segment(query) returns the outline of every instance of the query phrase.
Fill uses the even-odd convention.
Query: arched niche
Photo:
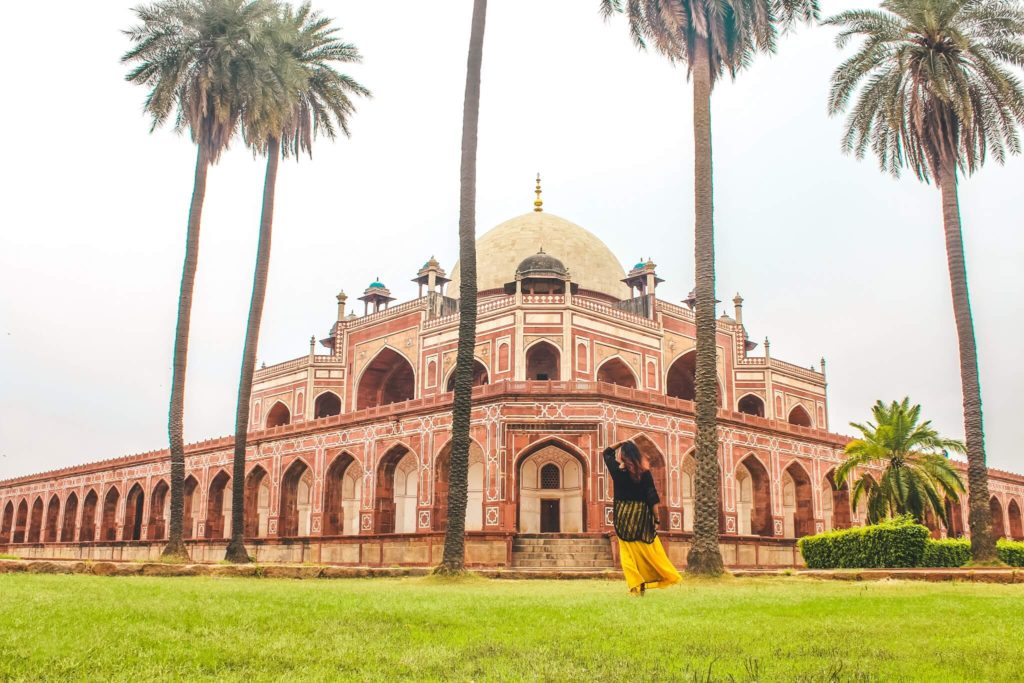
[[[100,530],[100,541],[113,541],[117,540],[117,508],[120,498],[120,494],[116,486],[112,486],[107,492],[104,497],[102,511]]]
[[[363,470],[353,456],[345,451],[336,456],[327,470],[325,479],[324,508],[324,535],[358,535],[360,528],[359,524],[363,485]]]
[[[1022,513],[1021,508],[1016,500],[1011,499],[1007,506],[1007,513],[1009,524],[1009,537],[1014,540],[1020,540],[1024,539],[1024,520],[1022,520]]]
[[[140,484],[135,483],[130,489],[126,498],[126,502],[124,514],[123,533],[124,540],[142,540],[142,533],[144,502],[144,493]]]
[[[695,382],[696,370],[696,350],[694,349],[679,356],[670,366],[666,375],[665,393],[669,396],[695,402],[696,396]],[[716,376],[716,400],[721,406],[722,396],[722,387]]]
[[[582,457],[558,441],[547,441],[533,447],[518,459],[518,530],[522,533],[576,533],[586,531],[585,501],[586,467]],[[542,471],[547,464],[558,468],[560,488],[543,488]]]
[[[8,501],[3,509],[2,520],[0,523],[0,543],[12,543],[12,534],[14,522],[14,505],[12,501]]]
[[[281,489],[280,517],[278,535],[284,537],[310,536],[312,507],[313,474],[311,469],[302,459],[297,459],[288,468],[282,478]]]
[[[41,497],[36,497],[31,508],[30,521],[26,542],[31,543],[39,543],[41,539],[41,531],[43,522],[44,510],[44,504]]]
[[[813,426],[811,417],[807,410],[801,405],[796,405],[789,413],[787,420],[790,424],[809,428]]]
[[[339,396],[331,391],[325,391],[317,396],[314,403],[314,419],[320,419],[341,414],[341,400]]]
[[[214,477],[211,482],[207,498],[207,503],[205,529],[205,538],[210,539],[225,539],[230,537],[231,531],[231,517],[232,491],[230,485],[230,475],[224,470],[220,470]]]
[[[695,513],[695,492],[696,470],[696,461],[691,450],[684,457],[681,465],[680,479],[681,499],[683,511],[682,526],[684,531],[692,533]]]
[[[993,537],[997,539],[1006,537],[1006,531],[1004,523],[1002,505],[996,496],[992,496],[989,503],[992,525],[992,529]]]
[[[149,520],[147,526],[147,535],[150,540],[162,540],[167,538],[168,532],[169,509],[170,505],[169,487],[167,482],[161,478],[155,485],[151,493]]]
[[[183,503],[183,526],[182,530],[184,539],[190,539],[195,538],[197,522],[197,513],[199,510],[201,502],[201,491],[198,486],[198,481],[193,475],[189,475],[184,479],[183,494],[184,498]]]
[[[535,381],[554,380],[560,380],[560,350],[548,341],[539,341],[530,346],[526,351],[526,379]]]
[[[416,455],[402,444],[397,444],[388,450],[380,460],[377,471],[377,486],[375,491],[376,533],[413,533],[416,529],[416,508],[418,492],[418,468]]]
[[[244,487],[244,518],[243,537],[258,538],[266,537],[268,533],[270,510],[270,477],[264,468],[260,465],[255,465],[246,476]]]
[[[737,403],[737,411],[742,413],[759,417],[765,417],[765,408],[764,401],[758,396],[754,394],[745,394]]]
[[[826,531],[849,528],[852,524],[851,517],[850,492],[846,481],[841,482],[838,486],[834,479],[835,470],[834,469],[825,474],[821,489],[823,517]]]
[[[78,495],[74,492],[70,492],[67,497],[64,504],[64,511],[60,534],[60,542],[65,543],[75,542],[75,528],[77,519],[78,507]]]
[[[266,428],[269,429],[290,424],[291,418],[290,411],[286,405],[281,401],[277,401],[267,413],[266,422]]]
[[[85,542],[91,542],[96,540],[96,518],[99,499],[95,489],[90,489],[83,499],[83,506],[81,527],[80,534],[80,541]]]
[[[806,471],[799,463],[793,462],[784,470],[782,478],[783,513],[784,536],[791,538],[798,538],[814,534],[813,497],[811,481]]]
[[[952,538],[964,537],[963,513],[960,501],[947,497],[944,500],[944,504],[947,522],[947,537]]]
[[[468,456],[467,503],[465,518],[465,531],[478,531],[483,529],[483,511],[485,480],[485,464],[483,451],[477,442],[471,440]],[[449,441],[435,458],[434,471],[434,493],[432,511],[433,531],[445,531],[447,522],[449,481],[451,466],[451,442]]]
[[[489,376],[487,368],[478,359],[474,358],[473,365],[472,387],[489,384]],[[446,383],[446,392],[454,392],[455,384],[456,369],[453,368]]]
[[[758,457],[752,453],[742,459],[736,468],[734,478],[737,512],[737,534],[744,535],[773,536],[773,526],[771,508],[771,483],[767,470]]]
[[[53,494],[50,498],[47,506],[42,541],[48,543],[53,543],[58,541],[60,511],[60,499],[57,494]]]
[[[598,381],[634,389],[638,386],[636,377],[630,367],[620,357],[611,357],[600,366],[597,371],[596,377]]]
[[[405,357],[393,349],[385,347],[369,363],[359,379],[356,395],[356,406],[357,410],[410,400],[415,397],[415,374],[412,366]]]

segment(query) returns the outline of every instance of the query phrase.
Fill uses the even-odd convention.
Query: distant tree
[[[940,437],[929,421],[921,422],[921,405],[910,405],[909,398],[886,405],[878,400],[872,409],[874,422],[850,424],[862,434],[860,438],[852,440],[845,449],[847,460],[837,468],[834,477],[837,484],[844,482],[851,473],[860,468],[859,476],[855,478],[851,493],[851,506],[856,508],[861,498],[866,497],[868,522],[874,524],[887,518],[909,514],[922,524],[930,511],[948,527],[944,500],[957,501],[964,488],[961,479],[945,455],[946,450],[962,454],[966,449],[962,442]],[[865,468],[869,465],[881,465],[884,471],[877,481]]]
[[[297,160],[303,151],[312,156],[312,143],[319,133],[334,140],[340,130],[346,137],[350,134],[348,122],[355,109],[351,96],[370,96],[370,91],[350,77],[337,71],[335,64],[361,62],[356,46],[340,41],[330,19],[312,10],[308,2],[296,9],[287,4],[277,4],[261,36],[257,76],[245,94],[241,123],[245,141],[255,154],[265,155],[267,159],[256,262],[241,367],[237,399],[232,486],[232,534],[226,553],[226,560],[242,563],[250,561],[243,542],[245,461],[252,385],[269,268],[277,171],[280,158],[292,156]]]
[[[454,574],[464,571],[465,553],[465,518],[468,499],[468,463],[470,440],[471,395],[473,383],[474,353],[476,340],[477,296],[475,216],[478,124],[479,118],[482,57],[487,0],[474,0],[467,65],[461,146],[459,240],[460,281],[459,322],[452,416],[452,444],[450,458],[445,537],[442,559],[435,573]]]
[[[990,512],[980,386],[974,328],[969,297],[958,201],[958,171],[969,174],[981,167],[990,152],[1001,164],[1007,155],[1021,151],[1017,127],[1024,124],[1024,88],[1008,67],[1024,67],[1024,10],[1014,0],[886,0],[880,9],[841,12],[824,23],[841,28],[836,44],[843,48],[854,36],[865,39],[859,50],[834,71],[829,99],[830,115],[846,111],[855,98],[843,142],[843,151],[862,159],[869,150],[877,156],[881,169],[897,176],[905,165],[923,182],[935,179],[941,194],[948,269],[958,338],[968,469],[972,558],[980,562],[997,559]]]
[[[724,572],[719,545],[718,515],[720,492],[720,472],[718,463],[715,286],[712,153],[711,142],[711,91],[726,71],[733,77],[759,53],[774,53],[778,31],[802,19],[809,21],[818,16],[817,0],[601,0],[601,12],[607,17],[618,11],[627,14],[632,39],[641,49],[649,42],[672,62],[685,62],[692,81],[694,150],[696,349],[695,405],[696,419],[694,535],[686,570],[691,573],[715,575]]]
[[[124,31],[133,45],[121,58],[122,63],[135,65],[125,79],[150,89],[143,108],[152,118],[151,132],[173,118],[176,132],[188,131],[197,148],[192,199],[189,211],[174,344],[168,426],[170,453],[170,523],[168,543],[163,552],[166,557],[189,559],[183,539],[184,481],[184,451],[183,418],[187,357],[193,289],[198,263],[201,216],[205,195],[208,166],[216,163],[236,132],[241,112],[239,84],[251,71],[255,56],[253,40],[257,27],[266,19],[271,5],[259,0],[165,0],[133,9],[140,23]]]

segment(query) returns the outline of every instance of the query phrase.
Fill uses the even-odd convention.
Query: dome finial
[[[541,179],[539,171],[536,178],[536,186],[535,190],[536,198],[534,202],[534,212],[543,212],[543,207],[542,209],[543,203],[541,197],[542,192],[541,185]]]

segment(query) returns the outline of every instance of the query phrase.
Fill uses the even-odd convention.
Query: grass
[[[0,574],[0,680],[173,680],[264,681],[372,680],[723,681],[1007,681],[1024,679],[1024,585],[893,582],[849,583],[790,578],[695,581],[639,599],[628,598],[620,581],[447,581],[429,578],[316,581]]]

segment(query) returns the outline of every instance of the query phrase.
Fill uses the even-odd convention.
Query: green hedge
[[[999,559],[1008,565],[1016,567],[1024,567],[1024,542],[1020,541],[1011,541],[1004,539],[997,541],[997,551]]]
[[[875,525],[834,531],[802,538],[797,543],[808,567],[814,569],[843,568],[895,568],[920,566],[930,531],[909,517],[900,517]]]
[[[927,542],[920,566],[932,568],[945,567],[960,567],[971,560],[970,542],[964,538],[938,540],[929,538]]]

